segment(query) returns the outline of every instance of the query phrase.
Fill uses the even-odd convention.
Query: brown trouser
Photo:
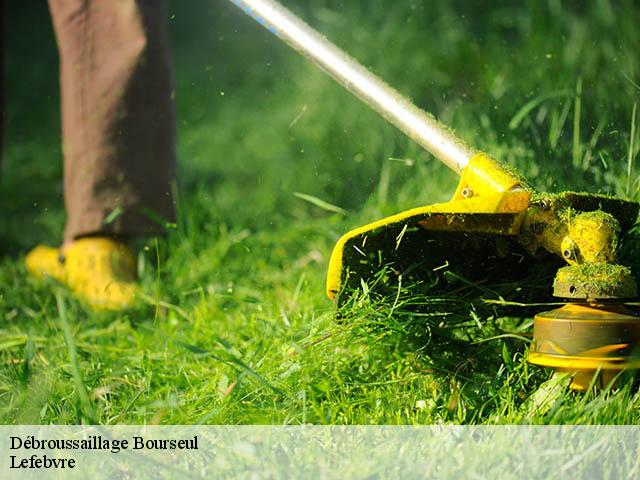
[[[83,236],[100,234],[117,235],[143,235],[162,233],[165,221],[173,220],[174,212],[171,191],[175,168],[175,120],[165,3],[163,0],[48,0],[59,49],[63,136],[65,201],[68,217],[65,233],[65,241]]]

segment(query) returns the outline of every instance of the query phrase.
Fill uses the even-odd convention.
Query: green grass
[[[448,199],[457,182],[449,171],[226,2],[204,1],[172,2],[171,19],[176,71],[180,162],[178,223],[165,238],[139,241],[139,273],[150,299],[148,307],[124,314],[94,314],[57,286],[32,284],[24,271],[22,255],[38,242],[57,243],[63,226],[55,46],[44,5],[12,6],[7,65],[6,140],[0,200],[0,422],[6,423],[272,423],[276,424],[585,423],[637,423],[640,419],[640,396],[631,381],[623,381],[617,390],[581,395],[569,392],[566,379],[524,362],[531,325],[530,309],[515,315],[482,301],[491,296],[471,286],[456,296],[431,299],[430,316],[417,316],[413,305],[422,300],[402,291],[396,302],[380,303],[364,291],[351,300],[342,323],[334,320],[335,310],[322,291],[328,256],[339,235],[356,226],[408,208]],[[639,199],[637,104],[640,97],[640,11],[633,1],[592,0],[571,5],[559,1],[433,2],[366,0],[286,2],[320,30],[476,146],[517,168],[540,191],[583,190]]]

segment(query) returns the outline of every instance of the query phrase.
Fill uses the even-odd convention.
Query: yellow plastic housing
[[[431,215],[442,214],[470,214],[505,213],[520,214],[526,211],[530,204],[531,191],[519,176],[505,169],[502,165],[480,152],[472,158],[461,174],[461,180],[451,201],[412,209],[357,228],[345,234],[338,240],[330,258],[326,284],[326,293],[332,300],[341,289],[344,272],[344,251],[349,242],[369,234],[373,235],[378,231],[398,224],[419,225],[425,228],[438,228],[435,221],[430,221]],[[505,231],[504,226],[488,224],[482,227],[482,231],[514,235],[518,233],[520,218],[516,215]],[[447,217],[446,228],[454,229],[456,224]]]

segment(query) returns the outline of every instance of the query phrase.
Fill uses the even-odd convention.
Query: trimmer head
[[[511,280],[550,256],[570,266],[557,272],[555,294],[578,304],[537,316],[531,362],[580,373],[583,387],[587,372],[602,370],[606,373],[638,366],[632,353],[638,342],[636,317],[613,303],[636,295],[636,285],[628,269],[615,265],[619,234],[630,228],[637,218],[640,205],[605,196],[578,193],[544,194],[533,191],[522,178],[506,166],[469,147],[433,117],[420,109],[274,0],[231,0],[284,41],[313,61],[355,95],[462,177],[451,202],[417,208],[364,226],[346,234],[338,242],[332,254],[327,277],[327,295],[339,302],[345,292],[387,272],[382,285],[424,274],[429,277],[444,266],[452,266],[480,279],[496,270]],[[572,338],[577,330],[584,339],[578,341]]]
[[[561,372],[573,373],[571,389],[585,391],[591,384],[600,389],[614,383],[621,371],[640,369],[640,318],[637,312],[624,303],[637,297],[637,286],[628,267],[604,263],[575,265],[558,269],[554,283],[554,296],[573,302],[552,311],[540,313],[534,317],[534,331],[528,359],[530,363],[553,368]]]
[[[497,163],[482,155],[470,161],[471,176],[464,172],[456,194],[450,202],[413,209],[353,230],[340,239],[332,255],[327,282],[327,293],[340,303],[343,295],[374,278],[390,293],[401,278],[403,283],[418,281],[430,286],[438,286],[437,272],[443,267],[471,281],[483,282],[496,280],[513,285],[519,301],[529,301],[528,292],[516,287],[539,266],[547,265],[547,271],[556,272],[551,290],[553,273],[546,280],[547,286],[535,292],[535,298],[554,296],[569,302],[564,307],[534,316],[534,339],[528,356],[531,363],[574,374],[572,389],[585,390],[595,377],[595,385],[605,385],[623,370],[640,369],[640,317],[624,304],[638,296],[636,283],[629,268],[618,264],[616,257],[620,235],[632,227],[637,217],[640,205],[608,196],[580,193],[540,194],[527,187],[522,180],[507,176]],[[387,273],[384,277],[376,276],[383,268]],[[498,174],[492,177],[494,167]]]

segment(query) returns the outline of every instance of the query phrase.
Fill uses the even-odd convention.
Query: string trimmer
[[[563,307],[535,315],[533,338],[528,359],[531,363],[574,373],[572,388],[584,390],[593,379],[605,384],[623,370],[640,368],[640,356],[636,352],[640,339],[640,318],[629,309],[628,302],[637,297],[637,287],[629,268],[617,263],[616,256],[620,235],[629,229],[637,218],[639,207],[637,203],[601,195],[569,192],[550,194],[536,192],[514,171],[486,154],[469,147],[443,126],[275,1],[269,0],[231,0],[238,6],[286,43],[317,64],[341,84],[460,176],[458,187],[449,202],[412,209],[355,229],[340,238],[331,256],[326,285],[328,297],[335,299],[372,278],[384,267],[398,278],[431,271],[441,260],[470,272],[480,272],[490,264],[502,262],[508,270],[554,257],[566,265],[557,270],[553,284],[553,295],[567,302]]]

